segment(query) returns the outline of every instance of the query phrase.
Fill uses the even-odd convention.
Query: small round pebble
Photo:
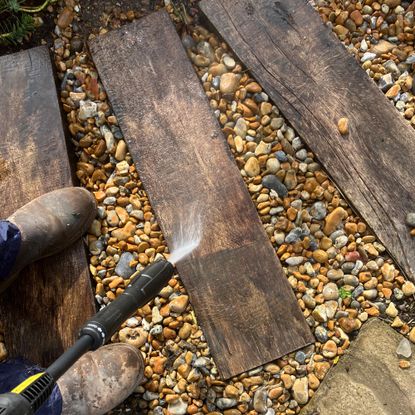
[[[406,218],[406,223],[408,226],[415,227],[415,212],[409,212],[411,213],[407,213]]]
[[[338,129],[340,133],[340,134],[344,135],[348,134],[349,130],[349,122],[347,118],[340,118],[338,122]]]

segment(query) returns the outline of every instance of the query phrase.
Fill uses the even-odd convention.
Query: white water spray
[[[183,213],[174,219],[177,225],[173,234],[173,239],[172,244],[171,255],[168,261],[175,265],[176,264],[187,256],[195,249],[199,246],[202,234],[202,224],[200,212],[194,205],[187,214]]]

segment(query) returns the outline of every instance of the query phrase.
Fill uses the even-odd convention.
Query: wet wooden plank
[[[0,195],[0,217],[5,218],[24,204],[49,191],[72,185],[71,172],[50,59],[47,47],[39,47],[0,58]],[[46,365],[50,363],[73,343],[82,324],[95,311],[85,251],[81,241],[70,249],[49,259],[42,260],[22,271],[18,279],[0,298],[0,321],[5,330],[6,345],[11,356],[23,356],[34,362]]]
[[[410,237],[409,230],[405,224],[405,214],[415,209],[415,183],[413,176],[415,161],[415,133],[355,60],[322,22],[318,15],[305,0],[266,0],[259,2],[251,0],[205,0],[200,3],[201,9],[219,33],[264,89],[315,154],[341,191],[374,231],[409,278],[415,281],[415,239]],[[342,137],[337,128],[338,120],[343,117],[349,118],[350,133]]]
[[[191,302],[209,343],[213,356],[222,376],[227,378],[270,361],[314,341],[270,242],[264,230],[219,126],[208,104],[206,96],[166,12],[161,11],[99,38],[91,43],[91,51],[98,70],[120,124],[139,173],[170,248],[181,233],[194,232],[201,228],[202,241],[190,258],[178,264],[178,270],[190,295]]]

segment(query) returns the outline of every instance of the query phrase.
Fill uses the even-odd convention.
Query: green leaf
[[[5,20],[0,22],[0,43],[7,44],[12,44],[16,45],[22,42],[25,36],[34,30],[34,19],[29,14],[23,13],[20,17],[12,15]]]
[[[24,0],[0,0],[0,14],[7,12],[13,14],[13,13],[17,13],[20,9],[21,5],[22,4]]]
[[[342,287],[339,290],[339,294],[342,299],[348,298],[352,297],[352,292],[347,290]]]

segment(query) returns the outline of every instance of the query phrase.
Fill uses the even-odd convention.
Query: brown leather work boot
[[[9,277],[0,284],[0,293],[5,289],[25,266],[44,257],[50,256],[68,247],[81,237],[89,227],[96,215],[96,205],[94,197],[85,189],[77,187],[70,187],[61,189],[44,194],[25,205],[12,214],[7,220],[17,226],[21,234],[21,243],[18,254]]]
[[[125,400],[144,379],[144,362],[141,352],[132,346],[124,343],[108,344],[93,352],[89,352],[81,358],[59,379],[57,383],[61,393],[63,402],[61,415],[101,415],[107,413]]]

